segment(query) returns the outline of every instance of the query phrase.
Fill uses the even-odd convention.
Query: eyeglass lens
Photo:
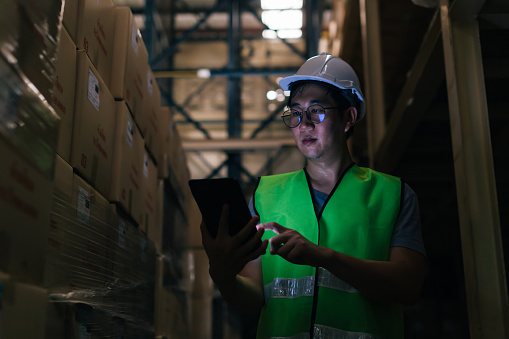
[[[305,113],[308,120],[315,124],[323,122],[325,115],[325,111],[323,107],[319,105],[312,105],[305,111],[300,112],[300,111],[292,109],[285,111],[283,115],[283,121],[288,127],[293,128],[298,126],[301,122],[303,114]]]

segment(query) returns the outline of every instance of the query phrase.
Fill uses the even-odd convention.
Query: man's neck
[[[314,159],[308,159],[306,166],[306,170],[310,178],[313,189],[317,190],[324,193],[329,194],[332,190],[339,179],[344,170],[352,164],[352,160],[349,154],[348,154],[333,162],[321,162]]]

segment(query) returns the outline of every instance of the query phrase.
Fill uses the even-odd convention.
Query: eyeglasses
[[[290,109],[285,111],[281,117],[286,126],[290,128],[294,128],[300,125],[302,118],[304,112],[308,120],[314,124],[322,123],[325,118],[325,110],[330,109],[341,108],[339,107],[329,107],[325,108],[317,104],[315,104],[308,107],[307,110],[301,111],[300,112],[294,109]]]

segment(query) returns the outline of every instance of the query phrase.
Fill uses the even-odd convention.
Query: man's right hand
[[[228,285],[234,283],[237,275],[244,267],[249,262],[266,253],[269,240],[265,240],[259,244],[264,232],[263,228],[258,229],[253,237],[252,234],[253,230],[259,221],[259,217],[256,216],[251,219],[242,230],[235,235],[231,236],[228,230],[228,205],[223,206],[217,234],[216,238],[212,238],[203,220],[200,227],[202,235],[202,243],[209,259],[209,274],[219,288],[224,288]]]

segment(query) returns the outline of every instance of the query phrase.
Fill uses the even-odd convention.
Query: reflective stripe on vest
[[[366,333],[345,331],[343,330],[321,325],[314,325],[313,338],[316,339],[379,339],[380,337],[372,334]],[[300,333],[290,337],[272,337],[269,339],[309,339],[310,337],[309,333]]]
[[[309,276],[294,279],[284,278],[275,278],[273,282],[264,286],[264,290],[266,303],[268,303],[268,299],[273,298],[296,298],[304,296],[314,296],[314,290],[315,276]],[[340,279],[324,268],[318,268],[318,287],[325,287],[350,293],[357,293],[357,290],[347,283]]]

